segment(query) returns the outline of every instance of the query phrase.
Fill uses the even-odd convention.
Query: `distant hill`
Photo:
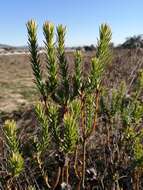
[[[12,49],[16,47],[13,46],[4,44],[0,44],[0,48],[3,49]]]
[[[0,53],[12,52],[10,53],[15,52],[27,52],[28,51],[28,47],[26,46],[13,46],[5,44],[0,44]]]

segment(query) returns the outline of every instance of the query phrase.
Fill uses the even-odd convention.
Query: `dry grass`
[[[37,93],[35,87],[33,83],[33,77],[31,68],[28,55],[22,54],[24,55],[0,55],[0,112],[12,112],[20,109],[28,105],[32,105],[38,98]],[[117,86],[122,81],[120,80],[124,80],[128,83],[129,87],[133,81],[134,82],[133,78],[136,78],[136,74],[139,69],[143,67],[143,51],[139,50],[114,50],[113,54],[114,56],[112,63],[109,67],[104,81],[107,86]],[[90,60],[95,54],[95,52],[86,52],[83,54],[84,64],[84,70],[87,72],[89,69],[90,64]],[[69,70],[72,71],[73,63],[73,53],[67,53],[67,59],[70,63],[70,67]],[[42,64],[43,64],[45,57],[42,54],[41,59]]]

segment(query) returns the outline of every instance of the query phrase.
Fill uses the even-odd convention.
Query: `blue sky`
[[[43,36],[42,31],[42,25],[45,20],[51,21],[56,25],[61,23],[67,26],[67,36],[66,45],[71,46],[89,44],[95,44],[98,36],[98,29],[100,24],[104,22],[108,23],[111,26],[113,34],[113,42],[117,44],[123,42],[126,37],[143,33],[143,0],[1,0],[0,5],[0,43],[15,45],[26,45],[27,41],[27,34],[25,25],[28,20],[32,18],[36,20],[38,24],[39,28],[38,32],[39,44],[42,45]]]

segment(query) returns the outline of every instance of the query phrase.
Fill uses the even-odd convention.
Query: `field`
[[[23,54],[19,55],[0,55],[0,112],[10,113],[14,111],[21,110],[21,109],[33,104],[34,102],[38,100],[37,92],[35,86],[33,82],[33,77],[30,63],[28,55]],[[110,87],[117,86],[123,79],[127,82],[130,87],[132,82],[133,83],[137,73],[139,69],[143,68],[143,50],[125,50],[119,49],[121,50],[113,50],[113,58],[112,62],[108,67],[104,82],[105,82],[105,85]],[[86,69],[83,70],[88,71],[90,66],[90,62],[91,58],[95,56],[95,52],[83,52],[84,57],[83,58],[83,64]],[[69,69],[72,72],[73,60],[74,62],[73,53],[67,53],[67,59],[70,64]],[[44,69],[44,62],[45,58],[44,55],[41,55],[41,61],[43,64],[43,71]]]

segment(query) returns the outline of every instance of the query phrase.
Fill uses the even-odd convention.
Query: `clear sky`
[[[95,44],[98,36],[98,28],[101,23],[106,22],[111,26],[113,34],[113,42],[117,44],[123,42],[126,37],[143,33],[143,0],[1,0],[0,5],[0,43],[15,45],[26,45],[27,41],[27,34],[25,25],[28,20],[32,18],[36,20],[38,24],[39,28],[38,32],[39,44],[42,45],[43,36],[42,31],[42,25],[45,20],[49,20],[56,24],[62,24],[66,25],[68,30],[66,44],[69,46],[89,44]]]

